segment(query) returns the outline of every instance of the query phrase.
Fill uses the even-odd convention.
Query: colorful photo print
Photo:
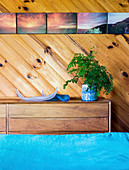
[[[48,13],[47,16],[47,33],[64,34],[75,34],[77,31],[77,14],[75,13]]]
[[[0,13],[0,34],[12,34],[10,33],[15,34],[16,32],[16,14],[14,13]]]
[[[129,34],[129,13],[108,13],[108,33],[111,34]]]
[[[78,33],[81,34],[106,34],[107,26],[107,13],[78,13]]]
[[[22,34],[42,34],[46,33],[46,14],[44,13],[18,13],[17,16],[17,33]]]

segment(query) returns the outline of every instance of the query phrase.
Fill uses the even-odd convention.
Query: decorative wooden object
[[[2,64],[0,68],[0,97],[16,97],[16,89],[17,87],[24,96],[31,96],[40,95],[43,88],[46,92],[47,95],[53,92],[56,86],[58,86],[58,92],[68,94],[72,97],[81,97],[81,82],[77,85],[69,85],[65,92],[62,88],[63,83],[71,77],[66,72],[66,68],[73,56],[75,52],[84,53],[90,52],[92,46],[95,46],[97,53],[97,58],[102,65],[105,65],[114,78],[114,88],[111,94],[108,96],[100,95],[112,101],[112,131],[129,131],[129,60],[129,34],[123,35],[110,35],[104,34],[106,35],[0,35],[0,64]],[[129,0],[86,0],[88,1],[80,0],[76,0],[72,1],[66,0],[29,0],[29,2],[18,0],[0,0],[0,12],[2,13],[15,12],[13,13],[32,12],[129,12]]]
[[[7,119],[7,125],[6,129],[7,129],[6,133],[14,133],[41,134],[45,134],[78,133],[83,133],[106,132],[111,131],[111,111],[110,106],[111,108],[111,102],[107,100],[103,100],[92,102],[83,102],[80,100],[71,100],[68,102],[55,102],[33,103],[26,103],[19,100],[19,102],[8,101],[6,104],[0,104],[0,107],[7,107],[7,113],[6,111]],[[5,128],[0,131],[5,132]]]

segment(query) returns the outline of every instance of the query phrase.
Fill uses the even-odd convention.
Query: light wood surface
[[[5,104],[1,104],[0,107],[0,133],[2,133],[6,132],[6,105]]]
[[[4,118],[0,118],[0,134],[2,132],[6,132],[6,119]]]
[[[0,35],[0,61],[3,65],[0,69],[0,97],[16,97],[16,88],[18,88],[23,95],[28,96],[41,95],[42,89],[45,90],[45,94],[49,94],[53,92],[56,86],[58,87],[58,93],[68,94],[72,97],[81,97],[81,81],[76,85],[70,84],[66,90],[63,90],[62,86],[66,80],[73,76],[66,74],[66,67],[76,52],[85,54],[90,51],[92,46],[95,46],[95,50],[97,51],[97,58],[100,64],[105,65],[107,69],[112,75],[114,79],[114,88],[109,96],[105,96],[101,93],[102,96],[112,101],[112,131],[129,131],[129,87],[128,89],[129,81],[129,77],[122,76],[125,71],[129,76],[129,35],[110,35],[108,34],[102,35],[54,35]],[[88,1],[80,0],[71,1],[67,0],[36,0],[25,3],[21,0],[0,0],[0,13],[9,12],[57,12],[129,12],[129,0],[86,0]],[[37,63],[36,58],[41,58],[41,64]],[[47,53],[43,53],[49,47],[52,49]],[[28,79],[27,74],[32,78]],[[6,59],[8,63],[4,63]],[[36,65],[36,69],[32,68]],[[112,48],[108,48],[110,45]]]
[[[54,104],[68,103],[66,104],[71,103],[84,103],[82,104],[91,103],[109,103],[109,100],[105,99],[101,97],[100,98],[99,96],[97,101],[93,101],[85,102],[81,100],[83,99],[79,98],[69,98],[71,99],[67,102],[57,101],[59,102],[55,101],[50,101],[36,102],[29,102],[21,100],[19,97],[0,97],[0,104],[49,104],[47,103],[51,104],[56,103]]]
[[[129,5],[128,0],[108,0],[102,1],[104,0],[85,0],[87,1],[81,0],[64,0],[46,0],[34,0],[33,2],[30,0],[30,2],[28,3],[24,3],[24,1],[20,0],[1,0],[0,3],[0,8],[1,12],[41,12],[119,12],[124,12],[129,11]],[[27,8],[22,8],[25,7]]]
[[[6,118],[6,104],[0,104],[0,118]]]
[[[11,96],[15,98],[16,96],[16,88],[19,89],[22,94],[26,96],[31,96],[40,95],[43,88],[46,95],[52,93],[55,87],[58,86],[58,93],[64,94],[68,94],[72,97],[81,97],[81,81],[77,84],[71,84],[63,91],[63,83],[68,79],[72,77],[67,74],[66,69],[67,65],[73,56],[74,52],[89,52],[92,45],[96,46],[96,51],[98,52],[97,57],[100,63],[106,66],[109,72],[113,75],[114,81],[114,88],[109,96],[104,96],[101,92],[101,96],[102,96],[112,101],[112,130],[119,129],[119,131],[128,131],[129,119],[129,96],[128,83],[129,78],[122,75],[123,71],[128,72],[129,65],[128,52],[128,43],[123,35],[35,35],[31,36],[25,35],[1,35],[2,39],[1,43],[3,43],[1,51],[3,57],[0,57],[2,64],[3,62],[4,67],[0,69],[2,85],[1,90],[1,94],[8,98]],[[21,45],[15,50],[15,46],[11,47],[11,51],[7,54],[9,47],[16,40]],[[52,49],[52,55],[44,53],[44,49],[49,45]],[[40,58],[44,61],[46,61],[45,65],[40,66],[36,62],[36,58]],[[116,48],[114,45],[112,49],[108,49],[108,45],[112,45],[113,42],[120,45]],[[17,52],[20,51],[17,57],[16,53],[11,54],[12,49]],[[37,65],[40,68],[33,69],[33,64]],[[28,80],[27,75],[31,73],[32,78]],[[4,63],[5,58],[9,63]],[[129,38],[127,34],[125,38]],[[27,54],[22,51],[27,51]],[[9,96],[8,95],[8,90],[9,88]],[[42,83],[42,79],[44,83],[46,84]],[[19,100],[16,98],[17,102]]]

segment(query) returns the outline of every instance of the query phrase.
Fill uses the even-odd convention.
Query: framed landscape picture
[[[81,34],[106,34],[107,32],[107,13],[78,13],[78,33]]]
[[[47,33],[56,34],[75,34],[77,31],[77,14],[75,13],[48,13],[47,16]]]
[[[108,13],[108,33],[111,34],[129,34],[129,13]]]
[[[16,14],[14,13],[0,13],[0,34],[15,34],[16,32]]]
[[[45,34],[46,32],[46,13],[18,13],[17,16],[17,33],[22,34]]]

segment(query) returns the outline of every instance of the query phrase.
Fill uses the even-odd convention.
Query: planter
[[[98,99],[98,98],[95,93],[94,89],[90,90],[90,89],[87,91],[86,91],[88,87],[88,85],[87,84],[83,84],[82,87],[82,101],[94,101]]]

